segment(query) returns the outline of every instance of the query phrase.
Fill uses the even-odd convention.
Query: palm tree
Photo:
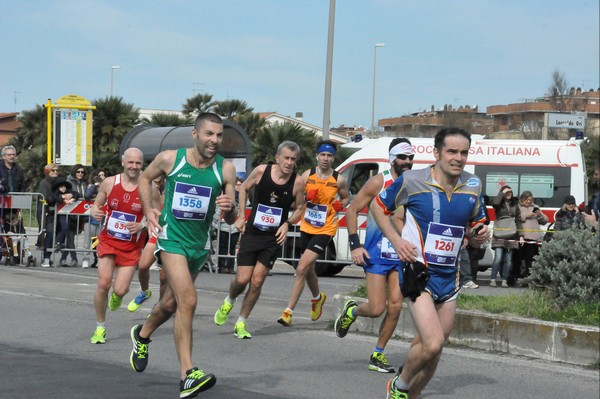
[[[239,116],[236,121],[246,132],[251,140],[254,140],[262,131],[265,127],[267,123],[265,119],[261,117],[258,113],[246,113]]]
[[[315,135],[312,131],[305,129],[294,123],[285,122],[285,123],[266,127],[252,140],[253,152],[253,166],[255,167],[261,164],[274,161],[278,145],[282,142],[288,140],[296,142],[301,148],[300,154],[298,154],[297,166],[297,170],[301,172],[313,166],[315,157],[317,139]]]
[[[119,150],[120,144],[125,134],[134,126],[139,123],[139,109],[135,108],[133,104],[125,103],[122,97],[117,97],[111,96],[109,97],[91,101],[95,106],[93,132],[94,136],[93,149],[93,169],[104,168],[108,175],[118,173],[121,169],[119,154]]]
[[[244,101],[235,99],[230,99],[232,100],[216,101],[212,108],[213,112],[225,118],[233,121],[237,121],[237,118],[244,114],[250,113],[254,110]]]
[[[206,112],[210,110],[213,105],[212,100],[212,95],[205,93],[200,93],[190,98],[186,99],[186,102],[182,106],[182,112],[186,115],[190,116],[196,113]]]
[[[42,105],[37,105],[34,109],[25,111],[24,110],[18,118],[22,125],[17,135],[16,135],[9,140],[8,144],[15,146],[18,153],[46,143],[47,139],[47,111]]]
[[[143,117],[140,121],[142,123],[150,124],[158,126],[178,126],[187,125],[191,124],[191,116],[183,116],[175,114],[160,114],[156,113],[152,114],[150,118]]]

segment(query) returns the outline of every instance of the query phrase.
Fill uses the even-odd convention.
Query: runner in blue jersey
[[[395,377],[388,382],[387,399],[415,399],[433,376],[442,353],[443,346],[452,330],[456,308],[456,297],[459,290],[459,256],[461,248],[467,239],[471,246],[478,247],[489,238],[489,232],[484,223],[486,219],[480,178],[464,171],[471,142],[470,134],[462,129],[444,128],[435,135],[433,153],[437,162],[430,168],[406,172],[396,180],[371,203],[370,210],[377,223],[400,257],[405,262],[402,287],[403,296],[410,299],[408,306],[420,339],[414,341],[405,362]],[[399,206],[405,206],[405,222],[401,238],[387,215]]]
[[[369,359],[369,370],[387,373],[395,373],[394,368],[388,363],[384,350],[396,327],[401,309],[403,299],[400,291],[401,271],[401,262],[397,253],[380,230],[370,214],[368,213],[364,247],[360,243],[358,232],[358,214],[372,202],[377,195],[405,171],[412,169],[414,154],[410,141],[405,138],[395,138],[390,143],[388,152],[391,168],[370,178],[353,199],[346,211],[346,219],[352,258],[354,264],[363,266],[366,276],[366,285],[368,301],[358,305],[352,298],[346,302],[342,312],[336,320],[334,327],[337,336],[343,338],[358,316],[376,318],[386,312],[379,329],[379,334],[375,350]],[[403,208],[394,211],[394,222],[398,231],[401,232],[403,224]]]

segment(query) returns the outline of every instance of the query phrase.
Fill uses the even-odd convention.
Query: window
[[[377,164],[373,163],[360,163],[352,166],[343,171],[342,174],[346,179],[348,185],[348,189],[351,195],[356,195],[360,189],[364,186],[369,178],[379,173],[379,169]]]
[[[492,165],[477,165],[474,172],[482,181],[484,186],[483,191],[490,199],[495,198],[502,186],[509,185],[513,190],[515,197],[517,197],[524,191],[532,191],[536,204],[546,207],[554,207],[559,208],[562,204],[565,196],[571,194],[571,168],[553,167],[536,167]]]

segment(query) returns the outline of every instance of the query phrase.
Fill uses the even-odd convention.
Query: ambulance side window
[[[352,196],[356,195],[360,189],[364,186],[368,179],[373,176],[379,172],[377,163],[359,163],[361,164],[356,164],[352,167],[345,170],[343,173],[348,183],[348,187],[349,191]]]

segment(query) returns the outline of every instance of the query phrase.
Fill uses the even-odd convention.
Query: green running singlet
[[[216,197],[222,193],[223,179],[222,167],[224,159],[221,155],[217,155],[212,165],[205,168],[195,168],[186,161],[186,148],[177,149],[176,158],[173,169],[166,177],[164,197],[164,207],[158,222],[164,230],[157,239],[157,249],[186,256],[190,272],[197,273],[203,265],[206,259],[210,254],[210,231],[216,205]]]

